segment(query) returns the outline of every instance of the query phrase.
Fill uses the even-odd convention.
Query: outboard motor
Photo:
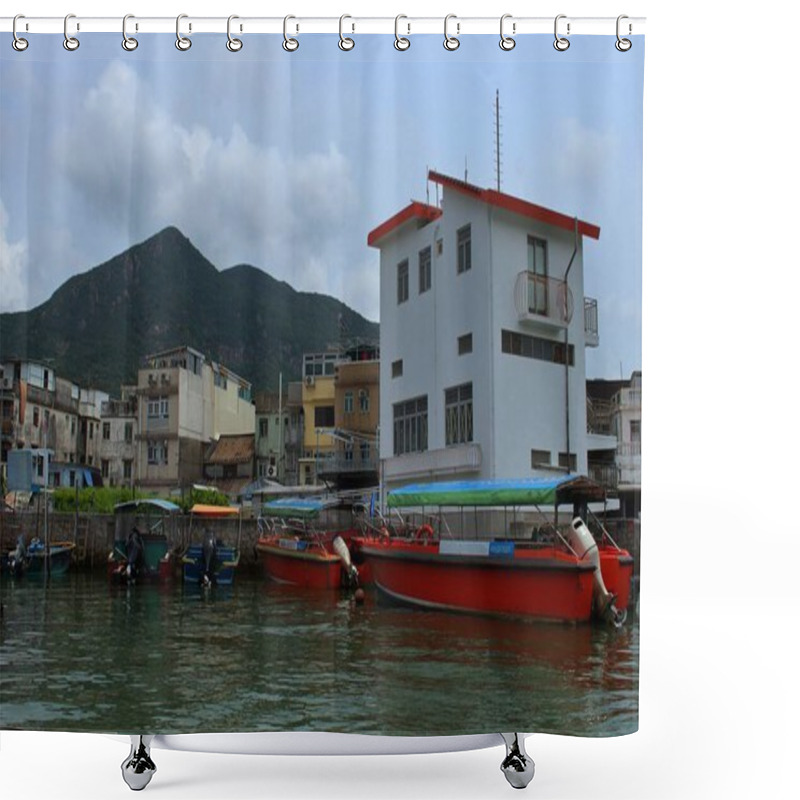
[[[576,515],[568,532],[569,544],[581,560],[591,564],[594,568],[593,581],[593,603],[597,615],[617,627],[625,623],[627,612],[618,610],[615,605],[616,596],[608,591],[603,581],[598,548],[594,538],[583,520]]]
[[[11,573],[16,577],[22,576],[25,566],[25,559],[26,551],[23,537],[21,534],[17,539],[17,547],[10,553],[8,562]]]
[[[126,553],[127,565],[125,571],[125,577],[129,583],[135,582],[144,560],[144,544],[140,532],[135,525],[129,534],[126,546]]]
[[[349,588],[357,588],[359,579],[357,567],[352,562],[351,556],[347,545],[341,536],[337,536],[333,539],[332,546],[336,554],[340,557],[343,567],[342,576],[342,580],[345,586]]]
[[[203,572],[200,581],[201,585],[207,587],[212,585],[215,581],[215,572],[217,557],[217,543],[213,532],[207,529],[205,532],[202,549],[202,564]]]

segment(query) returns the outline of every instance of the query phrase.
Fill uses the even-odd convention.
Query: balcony
[[[532,324],[562,330],[567,327],[572,318],[573,310],[573,300],[572,293],[565,281],[532,273],[526,270],[517,275],[514,292],[514,300],[519,322]]]
[[[597,347],[599,343],[598,314],[598,310],[597,299],[586,297],[584,299],[584,323],[585,345],[591,347]]]

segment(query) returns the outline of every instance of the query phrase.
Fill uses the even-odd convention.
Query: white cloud
[[[28,247],[26,240],[10,241],[8,227],[8,215],[2,199],[0,200],[0,312],[21,311],[28,307],[29,284],[28,279]]]
[[[618,162],[614,160],[615,146],[615,139],[612,134],[583,126],[576,118],[565,118],[558,123],[557,138],[559,146],[555,148],[558,177],[571,182],[579,181],[583,184],[595,185],[603,179],[609,166]]]

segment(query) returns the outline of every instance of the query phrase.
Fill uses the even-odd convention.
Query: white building
[[[433,478],[516,478],[568,470],[587,473],[585,346],[597,346],[597,304],[583,295],[583,237],[599,238],[599,227],[509,195],[431,172],[428,178],[443,187],[442,208],[413,202],[368,234],[368,244],[381,249],[380,299],[381,351],[380,451],[387,486]]]

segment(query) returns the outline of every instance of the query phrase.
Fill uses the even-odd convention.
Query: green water
[[[0,586],[3,616],[0,626],[0,727],[62,731],[184,733],[228,731],[321,731],[410,736],[468,734],[515,730],[600,736],[630,733],[638,727],[638,619],[633,615],[622,630],[518,623],[401,608],[385,604],[368,591],[365,604],[357,606],[347,595],[295,589],[237,575],[236,586],[205,592],[180,586],[111,587],[103,578],[72,574],[48,583],[2,579]]]

